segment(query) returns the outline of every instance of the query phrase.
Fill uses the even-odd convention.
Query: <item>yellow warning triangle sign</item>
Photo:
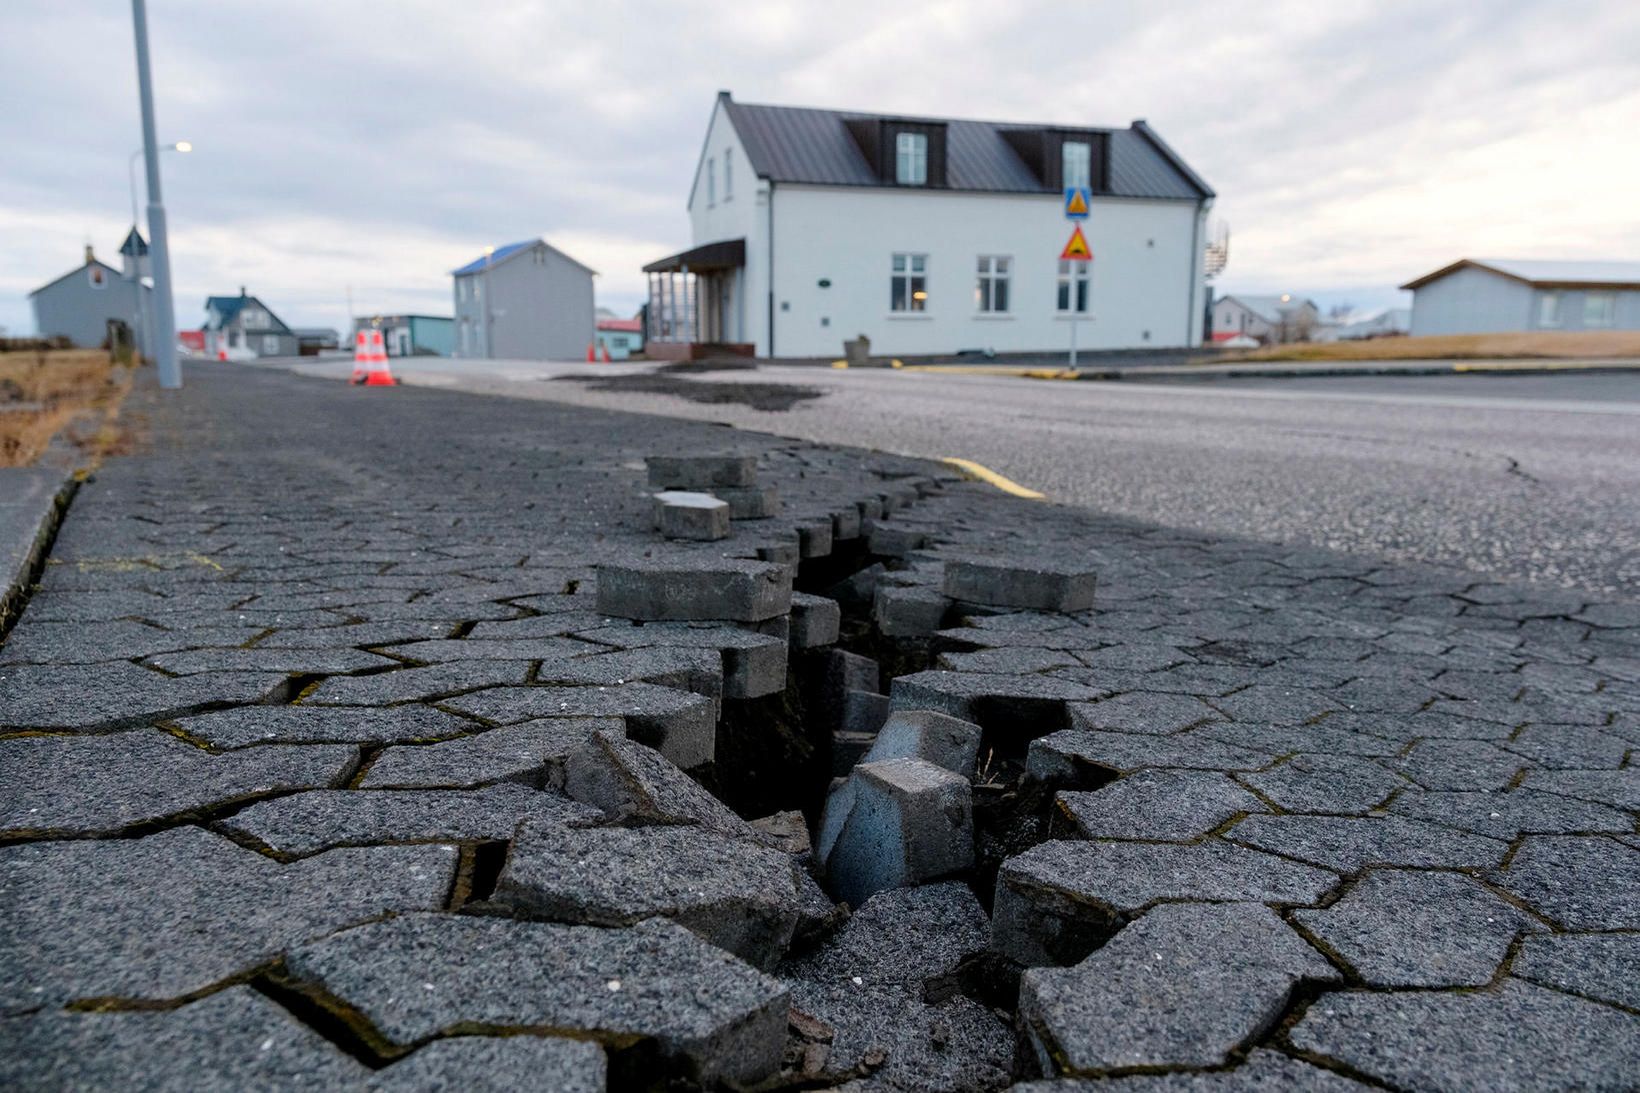
[[[1082,189],[1073,189],[1067,202],[1065,212],[1067,216],[1086,216],[1089,212],[1088,205]]]
[[[1073,233],[1060,256],[1060,260],[1081,261],[1091,261],[1093,256],[1080,226],[1073,228]]]

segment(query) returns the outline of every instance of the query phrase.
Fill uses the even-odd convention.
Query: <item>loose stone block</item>
[[[797,533],[800,557],[806,559],[831,555],[833,545],[832,532],[832,522],[829,516],[798,517],[794,524]]]
[[[283,865],[201,828],[181,827],[133,840],[32,843],[0,848],[0,892],[5,892],[6,914],[0,917],[0,1010],[9,1013],[102,998],[157,1002],[181,998],[273,959],[291,945],[383,913],[440,908],[450,889],[458,856],[454,848],[441,846],[376,847],[334,850],[299,862]]]
[[[772,486],[723,487],[717,486],[710,489],[712,495],[728,504],[732,520],[752,520],[772,518],[780,514],[782,506],[778,489]]]
[[[982,732],[978,725],[932,711],[902,711],[891,712],[878,731],[873,745],[862,761],[868,763],[898,758],[921,758],[967,778],[974,776]]]
[[[1397,1089],[1508,1090],[1621,1089],[1631,1087],[1640,1067],[1640,1016],[1508,978],[1499,990],[1475,992],[1395,992],[1331,993],[1320,996],[1288,1034],[1297,1049],[1322,1054]]]
[[[876,590],[873,605],[873,619],[878,629],[885,635],[891,637],[920,637],[930,635],[940,629],[950,604],[946,598],[934,590],[918,586],[879,585]]]
[[[890,714],[890,702],[888,696],[869,691],[851,689],[845,693],[839,731],[844,733],[876,735]]]
[[[496,899],[530,915],[558,921],[607,926],[627,925],[662,915],[757,966],[769,968],[784,955],[797,924],[799,907],[794,867],[786,853],[696,827],[660,826],[574,830],[559,824],[528,821],[520,826],[496,889]]]
[[[778,693],[785,689],[788,658],[788,641],[778,636],[730,626],[707,626],[685,623],[652,623],[644,625],[608,625],[580,633],[581,638],[629,649],[663,646],[676,649],[714,649],[722,655],[723,694],[730,698],[753,698]],[[793,593],[793,617],[797,617],[800,594]],[[795,647],[795,637],[789,644]]]
[[[942,591],[951,599],[987,605],[1069,613],[1088,610],[1093,606],[1097,572],[1089,562],[1079,560],[1059,561],[1036,560],[1023,564],[977,558],[947,560]]]
[[[896,522],[875,519],[864,522],[861,529],[867,540],[867,548],[870,553],[879,557],[902,558],[920,549],[927,543],[928,535],[924,529]]]
[[[672,922],[656,919],[617,929],[447,915],[410,914],[347,930],[291,952],[286,965],[295,978],[316,984],[354,1008],[388,1044],[406,1047],[444,1032],[475,1029],[551,1028],[620,1048],[639,1038],[653,1039],[661,1059],[693,1084],[756,1083],[780,1067],[790,997],[783,985]]]
[[[566,761],[565,790],[571,797],[601,809],[609,820],[627,824],[698,824],[705,829],[732,836],[757,840],[760,833],[658,752],[637,742],[597,733],[586,740]]]
[[[1047,841],[1003,863],[998,875],[993,908],[992,948],[1018,965],[1070,964],[1081,960],[1115,933],[1130,918],[1160,899],[1313,905],[1340,882],[1335,873],[1213,840],[1186,846],[1137,843]]]
[[[865,901],[831,939],[813,951],[787,963],[781,970],[785,977],[838,985],[859,981],[870,986],[897,985],[911,988],[918,996],[954,994],[960,966],[985,952],[990,928],[983,909],[967,885],[958,881],[881,891]]]
[[[1239,814],[1266,811],[1261,800],[1220,772],[1177,770],[1147,770],[1133,773],[1097,790],[1060,792],[1056,799],[1057,814],[1078,837],[1094,839],[1133,839],[1184,842],[1206,835]]]
[[[827,872],[832,892],[855,907],[878,891],[928,881],[969,867],[974,862],[970,788],[968,780],[921,759],[897,759],[857,767],[847,781],[828,798],[817,839],[816,851]]]
[[[1064,727],[1066,703],[1103,698],[1107,692],[1084,684],[1048,676],[953,672],[932,670],[895,677],[889,692],[894,709],[924,709],[933,710],[990,727],[984,712],[1004,708],[1015,711],[1015,735],[1039,735]]]
[[[844,778],[859,764],[876,740],[876,732],[855,732],[839,730],[833,732],[830,739],[832,759],[832,774],[834,778]]]
[[[1490,982],[1513,940],[1524,929],[1534,929],[1533,919],[1461,874],[1417,871],[1373,870],[1353,886],[1343,898],[1325,910],[1296,910],[1294,919],[1350,964],[1367,984],[1380,987],[1448,987],[1483,986]]]
[[[790,642],[792,648],[802,650],[835,644],[840,635],[841,611],[837,601],[818,596],[794,592],[792,600]]]
[[[791,610],[792,572],[783,566],[740,559],[650,560],[603,564],[598,567],[597,608],[605,614],[649,621],[672,620],[726,620],[755,622],[786,614]]]
[[[700,490],[723,486],[734,487],[747,487],[755,485],[757,480],[757,461],[754,455],[722,453],[714,454],[650,456],[645,459],[650,486],[662,490]]]
[[[359,785],[368,789],[397,788],[472,788],[498,782],[515,782],[536,789],[562,790],[567,757],[593,733],[624,735],[624,723],[618,718],[546,718],[510,725],[432,745],[387,747],[374,759]]]
[[[1341,975],[1272,911],[1258,904],[1237,904],[1167,904],[1152,909],[1075,967],[1029,969],[1021,979],[1018,1021],[1024,1033],[1020,1068],[1041,1074],[1089,1075],[1138,1067],[1222,1065],[1233,1050],[1272,1026],[1301,982],[1337,983]]]
[[[726,538],[730,535],[730,509],[727,503],[708,494],[678,491],[664,491],[654,495],[656,528],[665,538],[704,541],[714,541]]]
[[[447,706],[503,725],[545,717],[623,717],[630,736],[659,750],[673,762],[689,770],[710,761],[714,756],[718,707],[716,701],[702,695],[646,683],[629,683],[617,686],[497,688],[449,700]]]

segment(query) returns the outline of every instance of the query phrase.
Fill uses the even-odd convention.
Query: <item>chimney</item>
[[[85,264],[88,265],[92,264],[95,260],[92,244],[87,243],[85,246]]]
[[[241,285],[240,288],[240,294],[242,298],[246,297],[248,294],[245,286]]]

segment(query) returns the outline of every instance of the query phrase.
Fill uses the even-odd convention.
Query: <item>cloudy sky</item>
[[[1215,212],[1233,229],[1232,258],[1220,290],[1290,290],[1366,306],[1391,302],[1393,285],[1460,256],[1640,257],[1640,5],[1630,0],[1335,0],[1331,2],[1095,0],[918,3],[491,0],[149,0],[161,141],[192,140],[194,154],[164,156],[180,324],[197,325],[204,296],[248,286],[294,325],[345,325],[349,288],[358,312],[451,310],[448,271],[492,244],[541,235],[598,270],[600,301],[625,313],[639,303],[642,263],[689,245],[684,203],[714,93],[724,87],[745,101],[1098,125],[1147,119],[1220,193]],[[26,293],[75,266],[87,240],[110,261],[129,220],[127,154],[140,145],[129,6],[124,0],[0,0],[0,323],[17,333],[33,328]]]

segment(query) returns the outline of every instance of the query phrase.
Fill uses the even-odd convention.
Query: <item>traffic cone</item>
[[[369,344],[368,331],[361,329],[356,332],[355,345],[355,366],[350,380],[351,384],[360,384],[364,382],[368,371],[366,364],[369,359]]]
[[[368,386],[393,386],[397,384],[389,368],[382,333],[377,329],[359,332],[356,341],[356,362],[354,375],[351,382],[357,384],[361,382]]]
[[[602,348],[602,363],[613,363],[607,342]]]
[[[595,348],[594,343],[589,343],[586,355],[586,363],[596,363]]]

